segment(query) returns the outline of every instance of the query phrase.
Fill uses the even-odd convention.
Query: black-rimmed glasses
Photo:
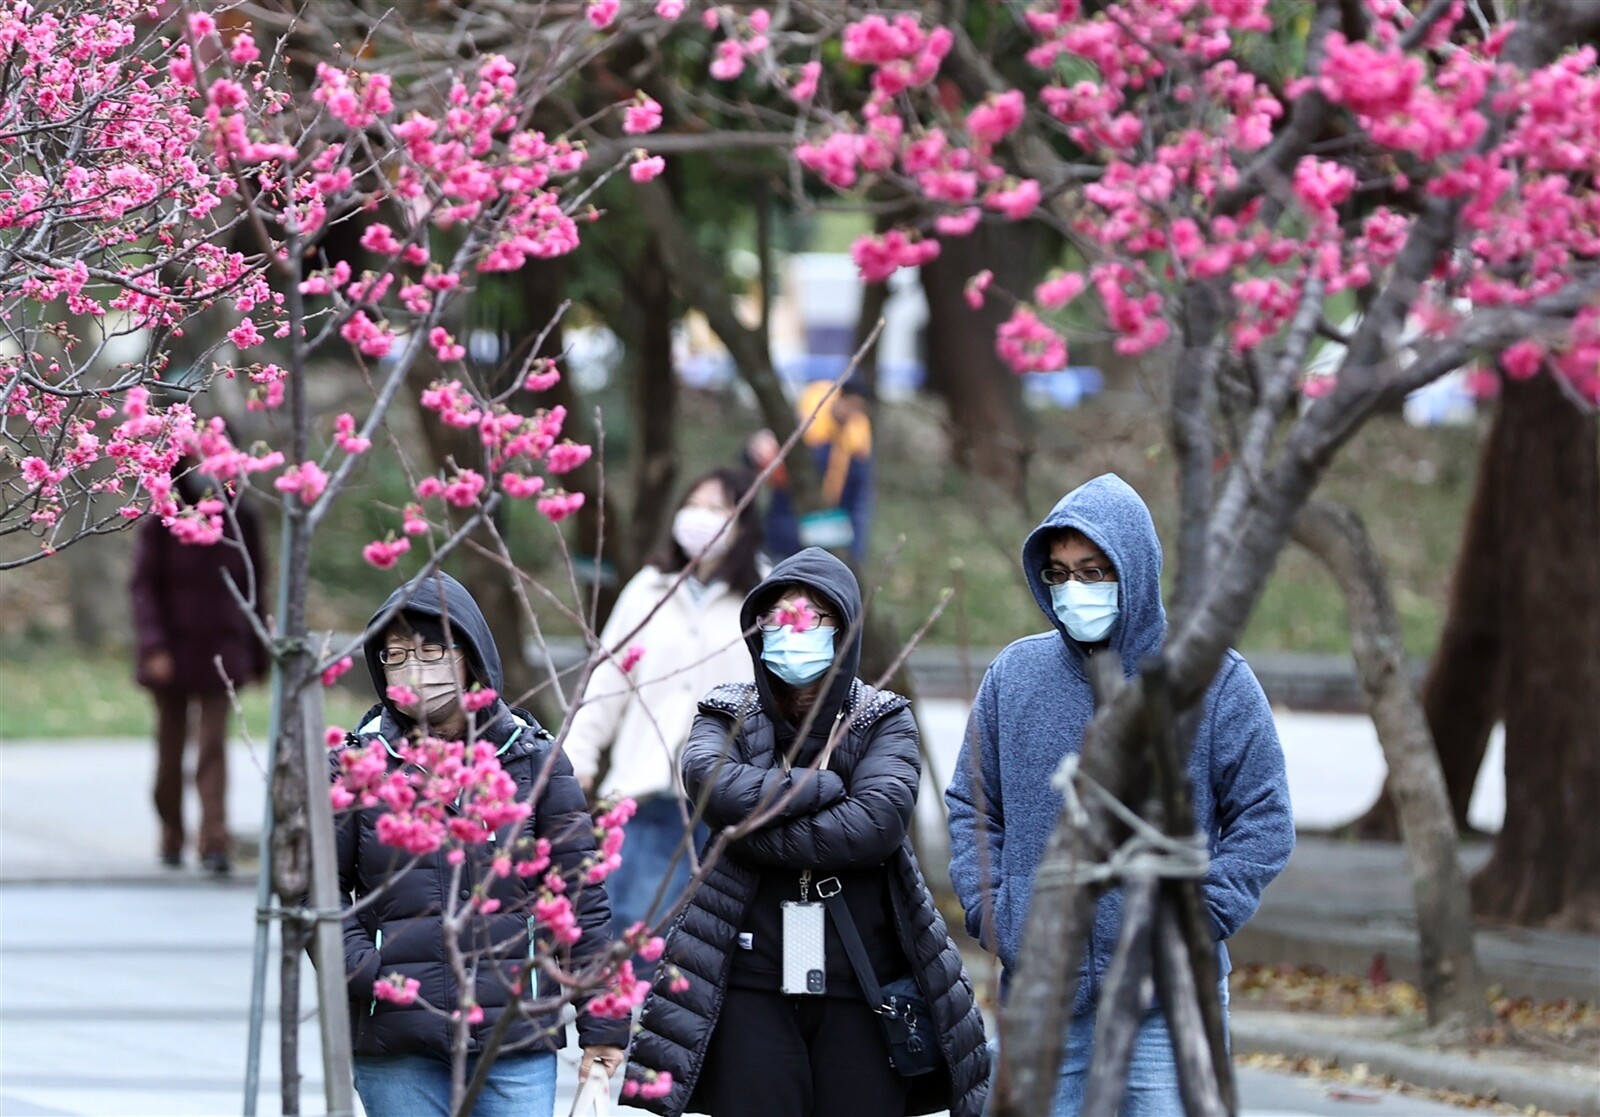
[[[1091,566],[1081,567],[1070,571],[1060,567],[1044,567],[1040,573],[1041,581],[1050,586],[1060,585],[1072,580],[1088,584],[1096,584],[1109,579],[1115,580],[1115,571],[1108,567]]]
[[[420,664],[431,664],[441,662],[456,645],[446,645],[435,643],[425,643],[415,647],[405,647],[387,646],[378,653],[379,663],[386,667],[399,667],[413,657]]]

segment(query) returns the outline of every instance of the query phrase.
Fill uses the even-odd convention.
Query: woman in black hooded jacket
[[[704,699],[681,761],[685,787],[712,829],[712,851],[724,831],[738,828],[675,923],[632,1050],[625,1096],[666,1117],[693,1111],[720,1117],[885,1117],[950,1109],[955,1117],[979,1117],[987,1094],[988,1064],[982,1021],[968,980],[916,864],[907,838],[921,776],[917,730],[906,699],[858,681],[862,603],[856,579],[840,560],[813,547],[781,563],[745,600],[741,620],[755,668],[755,683],[722,685]],[[912,975],[930,1010],[942,1059],[936,1071],[904,1078],[891,1065],[882,1027],[851,965],[832,909],[825,918],[823,974],[806,995],[783,992],[783,903],[821,900],[819,885],[842,896],[879,984]]]
[[[369,1117],[449,1115],[455,1012],[482,1010],[466,1041],[467,1077],[502,1015],[548,991],[522,989],[529,958],[550,948],[532,905],[547,871],[568,883],[579,937],[553,951],[565,970],[591,973],[610,947],[609,911],[604,884],[584,882],[596,855],[594,827],[573,769],[552,738],[529,713],[497,699],[473,713],[463,709],[462,690],[474,683],[499,691],[504,683],[501,662],[486,620],[466,587],[440,572],[421,577],[393,593],[368,625],[400,609],[366,641],[366,661],[380,701],[347,740],[347,749],[382,747],[390,772],[404,765],[399,746],[423,730],[436,737],[489,743],[532,814],[465,849],[458,865],[443,848],[416,858],[382,839],[385,805],[343,812],[337,819],[337,856],[342,899],[351,910],[343,925],[356,1084]],[[505,1029],[501,1048],[473,1111],[477,1117],[551,1117],[556,1093],[556,1051],[567,1042],[559,1012],[541,1017],[521,1014]],[[610,1074],[622,1061],[629,1021],[595,1016],[580,1007],[576,1026],[584,1053],[582,1074],[597,1062]],[[450,963],[443,925],[445,910],[475,905],[483,910],[466,914],[457,945],[468,957],[472,988],[462,988]],[[532,876],[489,871],[497,852],[517,862],[538,857],[547,851],[549,867]],[[417,982],[415,1001],[382,996],[395,979]],[[340,753],[331,758],[335,776],[341,769]]]

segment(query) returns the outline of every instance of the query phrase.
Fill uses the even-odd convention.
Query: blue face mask
[[[834,661],[835,628],[818,626],[799,633],[790,626],[762,629],[763,648],[761,659],[771,673],[786,684],[797,687],[809,685],[822,677]]]
[[[1085,643],[1099,642],[1108,636],[1119,614],[1117,581],[1088,584],[1070,580],[1050,588],[1054,611],[1072,638]]]

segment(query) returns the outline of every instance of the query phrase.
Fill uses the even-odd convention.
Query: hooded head
[[[1072,654],[1084,655],[1084,645],[1070,636],[1055,612],[1050,588],[1040,577],[1050,558],[1050,548],[1065,528],[1079,532],[1103,552],[1117,572],[1118,616],[1106,638],[1109,647],[1116,650],[1127,673],[1133,671],[1141,659],[1158,649],[1167,626],[1161,595],[1162,550],[1147,506],[1134,489],[1114,474],[1104,474],[1078,487],[1062,498],[1023,544],[1022,560],[1025,577],[1038,605],[1061,634]]]
[[[754,675],[763,708],[774,722],[781,743],[790,740],[799,726],[788,721],[776,696],[785,685],[771,673],[762,659],[763,637],[758,620],[792,588],[806,589],[819,606],[836,615],[838,624],[832,677],[825,675],[824,689],[817,699],[809,737],[819,749],[831,731],[836,716],[844,706],[854,682],[860,659],[862,603],[858,582],[846,564],[826,551],[812,546],[779,563],[745,599],[739,619],[755,669]],[[802,759],[810,749],[809,745],[801,750]]]
[[[401,604],[400,614],[425,640],[452,643],[464,652],[469,686],[474,682],[498,692],[504,687],[503,668],[489,626],[474,598],[462,584],[447,574],[436,572],[415,579],[395,591],[367,622],[369,627],[397,604]],[[373,685],[387,712],[403,726],[410,727],[413,719],[401,713],[387,697],[388,679],[378,656],[386,641],[386,626],[368,637],[364,650]],[[481,727],[491,723],[507,710],[503,702],[499,701],[475,715],[475,723]],[[447,629],[448,642],[442,637]]]

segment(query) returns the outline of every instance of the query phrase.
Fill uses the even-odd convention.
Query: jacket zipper
[[[379,963],[381,968],[381,947],[383,935],[382,929],[380,928],[376,931],[375,938],[375,950],[380,953]],[[371,995],[369,1007],[369,1016],[374,1016],[377,1002],[377,998],[375,992]]]

